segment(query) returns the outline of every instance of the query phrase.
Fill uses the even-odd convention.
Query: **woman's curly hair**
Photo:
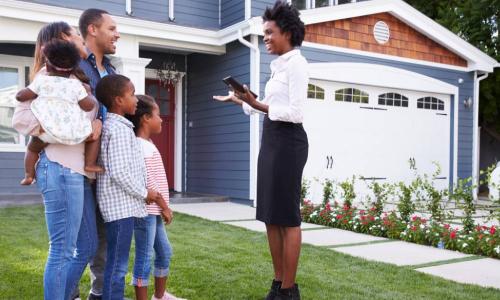
[[[267,21],[275,21],[276,24],[280,29],[282,33],[289,32],[291,36],[290,40],[292,47],[301,46],[303,40],[305,35],[305,26],[299,17],[300,13],[294,6],[289,4],[284,1],[279,0],[274,4],[273,8],[267,7],[262,17],[264,22]]]

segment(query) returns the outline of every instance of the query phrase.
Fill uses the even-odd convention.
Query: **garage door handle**
[[[448,179],[446,178],[448,177],[435,177],[435,179],[444,180]]]
[[[327,169],[332,169],[333,167],[333,157],[331,156],[326,156],[327,163],[326,168]]]
[[[362,177],[359,179],[366,180],[385,180],[388,178],[382,177]]]

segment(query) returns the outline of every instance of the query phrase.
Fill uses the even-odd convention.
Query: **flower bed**
[[[336,202],[316,205],[305,199],[301,210],[302,220],[306,222],[383,237],[394,239],[458,251],[469,254],[482,255],[500,259],[500,230],[495,226],[477,226],[468,232],[463,229],[454,228],[449,224],[438,222],[413,215],[408,222],[404,221],[396,211],[381,212],[374,206],[366,210],[347,205],[340,205]]]

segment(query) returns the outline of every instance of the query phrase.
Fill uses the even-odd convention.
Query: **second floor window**
[[[317,8],[343,4],[352,3],[356,2],[356,0],[288,0],[288,2],[292,3],[297,9],[301,10],[313,8]]]

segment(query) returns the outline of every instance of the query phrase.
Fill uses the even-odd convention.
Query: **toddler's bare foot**
[[[86,172],[97,173],[102,173],[104,172],[104,168],[100,166],[96,165],[87,165],[89,166],[85,166],[84,169]]]
[[[20,184],[23,185],[31,185],[34,181],[34,177],[30,176],[26,176],[23,180],[21,180]]]

